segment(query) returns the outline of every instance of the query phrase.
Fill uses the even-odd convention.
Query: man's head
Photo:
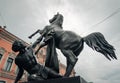
[[[24,43],[23,45],[23,42],[19,40],[15,40],[12,45],[12,49],[14,52],[18,52],[19,51],[26,47]]]

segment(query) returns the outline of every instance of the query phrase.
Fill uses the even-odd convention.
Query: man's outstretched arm
[[[35,55],[38,53],[41,48],[47,45],[48,44],[44,42],[42,43],[41,43],[39,47],[35,53]]]
[[[21,78],[24,72],[23,68],[22,68],[18,66],[19,70],[19,71],[16,78],[14,83],[17,83]]]
[[[43,30],[39,30],[39,31],[41,35],[32,45],[33,50],[37,45],[38,44],[40,43],[47,32],[47,25]]]

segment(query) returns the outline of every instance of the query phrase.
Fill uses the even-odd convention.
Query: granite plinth
[[[23,82],[26,83],[81,83],[80,80],[80,76],[75,76],[77,77],[71,77],[61,78],[53,79],[43,80],[37,81],[33,81]]]

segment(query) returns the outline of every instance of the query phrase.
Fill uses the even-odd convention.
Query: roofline
[[[8,35],[10,35],[11,39],[12,37],[11,41],[14,42],[16,40],[20,40],[26,44],[29,45],[28,43],[18,37],[11,33],[1,26],[0,27],[0,33],[2,31],[4,33]],[[12,39],[13,39],[13,40],[12,41]]]

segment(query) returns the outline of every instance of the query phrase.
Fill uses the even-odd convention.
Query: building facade
[[[17,66],[15,65],[14,60],[16,56],[16,52],[15,54],[11,49],[12,44],[14,40],[20,40],[24,42],[24,41],[10,33],[4,29],[4,28],[0,26],[0,83],[13,83],[19,70]],[[25,72],[21,80],[21,81],[25,81],[26,79],[26,75],[27,75]]]
[[[17,54],[15,53],[11,50],[12,44],[15,40],[19,40],[23,41],[26,45],[30,45],[29,44],[25,42],[11,33],[4,29],[5,28],[0,26],[0,83],[13,83],[19,70],[17,66],[15,65],[14,60]],[[37,56],[38,62],[44,65],[46,52],[46,47],[42,48],[39,52]],[[60,70],[60,74],[63,75],[65,74],[66,67],[61,62],[60,64],[60,68],[59,66]],[[27,79],[27,72],[24,72],[24,74],[21,80],[19,81],[23,82],[21,81],[26,81]],[[73,70],[70,76],[75,76],[75,71]]]

